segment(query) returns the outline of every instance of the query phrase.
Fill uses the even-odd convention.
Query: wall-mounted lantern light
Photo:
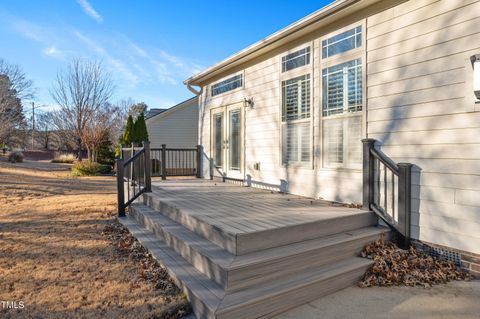
[[[480,100],[480,54],[472,55],[471,59],[473,67],[473,88],[476,98]]]
[[[247,107],[253,108],[254,104],[253,98],[248,98],[250,99],[244,98],[244,106]]]

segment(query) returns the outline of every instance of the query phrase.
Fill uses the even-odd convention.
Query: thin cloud
[[[126,35],[121,35],[121,37],[127,44],[130,50],[125,53],[129,54],[133,53],[137,57],[130,57],[134,60],[138,60],[139,57],[150,64],[152,69],[155,70],[157,79],[161,82],[175,85],[181,82],[184,77],[192,75],[202,69],[202,67],[160,49],[154,49],[152,54],[148,52],[148,51],[132,41]]]
[[[65,59],[65,55],[63,51],[56,48],[57,47],[53,45],[46,48],[42,51],[44,55],[58,59],[64,60]]]
[[[91,5],[87,0],[77,0],[78,3],[82,8],[85,13],[93,19],[99,23],[101,23],[103,22],[103,18],[102,17]]]
[[[113,73],[117,74],[123,78],[131,86],[136,86],[140,81],[139,77],[133,72],[129,69],[127,65],[120,60],[111,56],[109,52],[103,47],[90,38],[85,35],[77,30],[73,30],[76,37],[86,44],[89,48],[106,61]]]

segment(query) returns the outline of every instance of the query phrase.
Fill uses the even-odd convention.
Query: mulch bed
[[[453,280],[466,280],[470,279],[469,274],[457,267],[454,262],[443,260],[437,260],[427,255],[413,246],[406,250],[400,249],[393,243],[380,239],[368,245],[367,245],[361,253],[362,257],[374,260],[373,266],[368,270],[363,279],[359,282],[358,286],[363,288],[374,286],[419,286],[428,288],[435,284],[446,283]]]
[[[102,233],[107,236],[113,243],[119,255],[130,258],[138,264],[138,274],[142,279],[154,285],[155,289],[161,289],[165,295],[173,297],[183,293],[176,285],[169,275],[167,271],[141,244],[136,238],[132,236],[128,229],[118,222],[114,222],[105,226]],[[178,303],[164,311],[157,318],[174,319],[184,317],[192,312],[191,305],[185,297],[184,302]]]

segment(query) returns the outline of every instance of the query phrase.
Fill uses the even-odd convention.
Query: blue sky
[[[100,58],[114,79],[116,87],[114,101],[130,97],[137,101],[144,101],[151,107],[168,107],[192,96],[182,82],[186,78],[307,15],[333,1],[311,1],[307,0],[287,1],[260,0],[224,1],[178,1],[152,0],[146,1],[108,0],[52,0],[48,1],[0,0],[0,37],[1,43],[0,56],[10,63],[19,64],[34,82],[37,89],[37,103],[53,105],[49,92],[58,70],[64,68],[72,58]]]

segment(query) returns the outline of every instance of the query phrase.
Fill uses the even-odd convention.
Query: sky
[[[287,1],[277,0],[208,1],[124,0],[52,0],[46,1],[0,0],[0,57],[12,64],[18,64],[33,81],[37,92],[35,102],[53,109],[55,104],[50,94],[57,73],[66,68],[73,58],[99,59],[114,80],[115,90],[112,102],[130,98],[137,102],[145,102],[150,108],[167,108],[193,96],[182,82],[187,78],[332,2],[331,0],[316,1],[306,0]]]

